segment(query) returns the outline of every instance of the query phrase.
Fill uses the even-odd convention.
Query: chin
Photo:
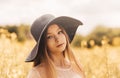
[[[65,49],[66,48],[62,49],[57,50],[57,51],[62,52],[66,51],[65,50]]]

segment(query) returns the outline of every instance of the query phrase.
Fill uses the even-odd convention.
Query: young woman
[[[32,24],[31,31],[32,34],[37,43],[35,47],[34,47],[32,51],[29,55],[26,60],[26,62],[34,62],[34,66],[30,71],[27,77],[28,78],[85,78],[85,76],[81,66],[80,65],[77,60],[76,60],[70,47],[70,44],[74,37],[76,31],[79,25],[83,25],[81,24],[83,23],[78,20],[70,17],[64,16],[56,17],[56,19],[53,15],[47,14],[45,15],[44,15],[39,18]]]

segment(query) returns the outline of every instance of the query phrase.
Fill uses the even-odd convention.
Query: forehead
[[[55,31],[61,28],[56,24],[53,24],[49,26],[47,32]]]

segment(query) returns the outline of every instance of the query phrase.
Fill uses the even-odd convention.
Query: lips
[[[55,47],[59,47],[63,45],[64,43],[60,44]]]

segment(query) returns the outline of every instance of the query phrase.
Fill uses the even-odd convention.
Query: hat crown
[[[38,41],[42,31],[43,31],[45,27],[49,22],[55,18],[53,15],[47,14],[45,15],[44,15],[40,17],[34,21],[31,27],[31,33],[34,38],[36,41],[37,42]]]

